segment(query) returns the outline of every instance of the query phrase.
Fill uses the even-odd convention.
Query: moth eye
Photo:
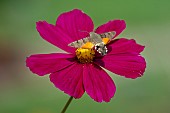
[[[95,51],[96,49],[98,51],[100,48],[99,44],[98,46],[97,44],[95,47]]]

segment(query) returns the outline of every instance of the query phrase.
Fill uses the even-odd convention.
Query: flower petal
[[[74,63],[75,56],[74,56],[71,54],[54,53],[50,54],[40,54],[32,55],[26,59],[26,63],[27,67],[29,67],[32,72],[37,74],[41,76],[63,69]]]
[[[84,64],[83,77],[83,81],[85,90],[89,96],[95,100],[95,101],[99,102],[106,101],[104,102],[109,102],[112,97],[114,96],[116,89],[115,85],[113,81],[109,75],[101,68],[98,66],[94,64],[95,65],[91,64],[86,64],[85,66]]]
[[[121,38],[119,39],[114,40],[108,45],[107,49],[108,47],[108,54],[113,54],[128,53],[140,53],[144,50],[145,46],[143,46],[139,44],[138,45],[134,39],[129,39]]]
[[[37,30],[43,39],[44,39],[54,45],[68,52],[74,53],[75,51],[75,49],[71,47],[68,46],[68,44],[73,40],[69,40],[72,38],[64,32],[60,27],[57,27],[51,24],[49,24],[45,21],[40,21],[36,23],[36,26]]]
[[[63,69],[51,74],[50,76],[50,80],[55,86],[69,95],[74,97],[75,98],[79,98],[84,94],[83,79],[83,68],[81,64],[76,63],[72,65],[64,69]]]
[[[126,27],[126,24],[124,20],[112,20],[98,27],[95,31],[95,32],[99,34],[108,32],[113,31],[117,32],[116,33],[116,34],[113,38],[120,34]]]
[[[78,40],[85,37],[89,35],[89,32],[92,32],[94,27],[92,19],[86,14],[82,12],[82,11],[78,9],[74,9],[74,10],[61,14],[58,18],[56,22],[56,26],[58,26],[62,28],[65,32],[66,34],[70,36],[71,40],[70,38],[71,42],[70,43],[74,41]]]
[[[128,78],[132,78],[134,79],[138,77],[142,76],[145,71],[146,65],[145,59],[141,56],[140,55],[139,53],[143,51],[144,48],[145,47],[138,44],[133,40],[123,39],[119,39],[112,43],[108,48],[109,51],[108,54],[101,58],[96,58],[95,61],[98,65],[100,65],[116,74],[124,76]]]

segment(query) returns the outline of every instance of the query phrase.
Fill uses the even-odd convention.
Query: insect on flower
[[[40,21],[36,23],[37,30],[42,38],[50,43],[67,52],[67,53],[36,54],[27,57],[26,62],[27,67],[34,73],[40,76],[43,76],[50,73],[50,81],[59,89],[65,93],[77,99],[82,97],[85,92],[93,99],[98,102],[109,102],[114,95],[116,91],[116,87],[112,79],[103,68],[104,68],[114,73],[125,77],[134,79],[140,77],[144,74],[146,66],[145,59],[139,54],[144,50],[144,46],[139,44],[133,39],[128,39],[124,38],[114,39],[126,28],[126,24],[124,20],[112,20],[94,29],[94,25],[92,19],[85,13],[78,9],[74,9],[74,10],[67,12],[61,14],[58,18],[55,25],[50,24],[45,21]],[[87,32],[81,32],[85,30]]]
[[[112,32],[102,33],[103,34],[98,34],[94,32],[90,32],[90,36],[88,37],[86,37],[82,39],[75,41],[67,45],[69,46],[77,48],[89,48],[87,49],[95,47],[95,50],[103,56],[104,55],[108,52],[106,45],[107,44],[108,44],[115,35],[115,33],[113,30]]]

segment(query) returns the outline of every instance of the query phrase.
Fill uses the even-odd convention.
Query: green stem
[[[61,113],[65,113],[65,112],[67,109],[73,98],[72,96],[71,96],[64,107]]]

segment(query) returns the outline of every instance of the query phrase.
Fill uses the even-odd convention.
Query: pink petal
[[[128,53],[123,54],[107,55],[101,59],[96,59],[97,64],[102,66],[110,71],[111,71],[116,74],[123,76],[127,77],[125,78],[130,78],[134,79],[143,75],[144,71],[145,71],[146,65],[145,59],[141,56]]]
[[[68,44],[72,41],[70,36],[65,33],[60,27],[57,27],[51,24],[49,24],[45,21],[40,21],[36,23],[36,27],[38,31],[42,38],[54,45],[68,52],[74,53],[75,51],[75,49],[71,47],[68,46]]]
[[[109,51],[108,54],[101,58],[96,58],[95,60],[98,65],[100,65],[116,74],[124,76],[128,78],[134,78],[132,79],[142,76],[145,71],[146,65],[145,59],[141,56],[140,55],[139,53],[143,51],[144,48],[145,47],[138,44],[133,40],[123,39],[119,39],[114,42],[108,47]]]
[[[75,56],[74,56],[70,54],[54,53],[50,54],[40,54],[32,55],[26,59],[26,63],[27,67],[29,67],[32,72],[41,76],[54,72],[58,71],[67,67],[75,63],[74,58],[75,60]]]
[[[107,47],[109,51],[108,54],[113,54],[128,53],[139,53],[143,51],[144,49],[146,47],[139,44],[138,45],[134,39],[130,39],[120,38],[122,39],[117,39],[112,41],[108,46],[109,47]]]
[[[79,98],[84,94],[83,79],[83,66],[80,64],[76,63],[72,65],[64,69],[63,69],[51,74],[50,77],[51,83],[52,81],[55,86],[69,95],[74,97],[75,98]]]
[[[94,27],[92,19],[86,14],[80,10],[76,9],[73,10],[62,14],[58,17],[58,18],[56,22],[56,26],[58,26],[62,28],[65,32],[66,34],[70,36],[70,41],[71,39],[70,43],[71,42],[78,40],[87,36],[88,34],[89,36],[89,32],[92,32]]]
[[[95,100],[95,101],[99,102],[106,101],[104,102],[109,102],[112,97],[114,96],[116,89],[115,85],[113,81],[109,75],[101,68],[98,66],[94,64],[95,65],[91,64],[86,64],[85,66],[84,64],[83,77],[83,81],[85,90],[89,96]]]
[[[124,20],[112,20],[98,27],[95,32],[99,34],[107,32],[114,31],[116,32],[116,35],[113,37],[115,37],[121,33],[126,27],[126,24]]]

